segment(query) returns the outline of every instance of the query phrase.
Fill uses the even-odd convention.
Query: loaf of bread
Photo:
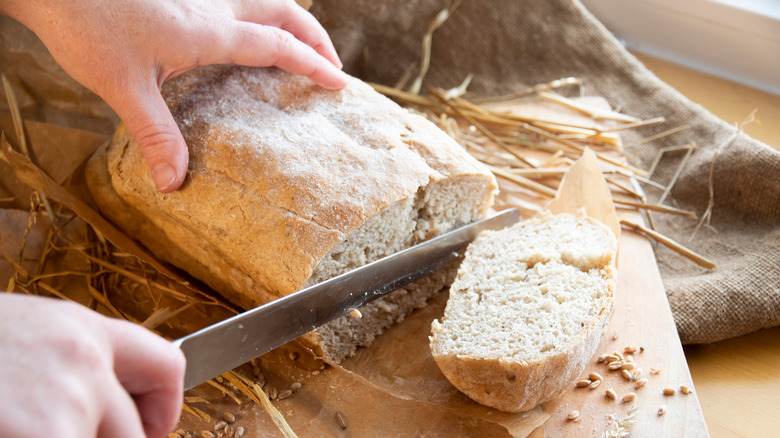
[[[197,277],[242,308],[249,309],[347,271],[486,216],[498,187],[492,174],[448,136],[421,116],[413,115],[354,77],[343,91],[328,91],[305,79],[277,69],[215,66],[196,69],[167,82],[161,91],[188,145],[190,156],[189,172],[181,190],[166,195],[157,192],[138,146],[122,125],[110,145],[93,155],[87,169],[88,184],[102,212],[157,255]],[[360,320],[347,316],[309,334],[307,338],[325,357],[338,362],[425,302],[443,287],[445,274],[438,274],[363,307]]]
[[[455,387],[479,403],[509,412],[525,411],[562,393],[581,373],[597,347],[613,311],[614,303],[616,239],[611,230],[599,222],[584,216],[561,214],[553,216],[549,214],[500,231],[484,232],[470,245],[452,286],[442,321],[433,321],[430,342],[432,354],[442,372]]]

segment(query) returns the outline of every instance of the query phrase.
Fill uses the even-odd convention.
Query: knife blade
[[[520,216],[517,209],[508,209],[486,219],[467,225],[348,272],[273,301],[200,330],[172,342],[183,351],[187,360],[184,387],[188,389],[209,380],[254,358],[260,356],[365,304],[437,271],[462,257],[461,251],[484,230],[498,230],[509,226],[518,221]]]

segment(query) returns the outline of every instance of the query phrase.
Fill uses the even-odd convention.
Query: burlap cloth
[[[424,83],[446,88],[456,86],[471,72],[470,97],[508,93],[563,77],[575,76],[584,80],[586,94],[605,96],[613,106],[639,118],[666,117],[664,126],[623,133],[625,144],[686,123],[691,128],[643,145],[627,148],[636,166],[647,167],[662,147],[692,143],[699,147],[687,163],[667,203],[703,214],[709,199],[709,171],[715,150],[723,146],[714,168],[714,203],[710,228],[702,227],[694,236],[695,219],[655,214],[659,231],[710,257],[719,267],[713,272],[701,268],[662,246],[656,248],[657,258],[682,343],[712,342],[780,324],[780,153],[742,133],[725,145],[736,130],[655,77],[625,49],[577,0],[463,0],[449,20],[434,34],[430,68]],[[311,9],[330,33],[345,64],[346,71],[365,80],[393,85],[410,66],[419,64],[422,39],[430,22],[449,2],[438,0],[317,0]],[[25,115],[106,131],[106,110],[93,96],[75,88],[47,56],[25,54],[32,36],[11,20],[1,20],[3,45],[2,68],[30,94],[22,95]],[[679,164],[682,152],[663,159],[653,177],[662,183],[669,180]],[[23,86],[32,76],[36,77],[37,88]],[[659,193],[648,189],[651,199]]]

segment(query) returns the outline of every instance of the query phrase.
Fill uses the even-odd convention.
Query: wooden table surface
[[[763,437],[780,436],[780,328],[773,328],[714,344],[685,346],[685,352],[692,377],[710,433],[713,438],[736,437]],[[694,101],[700,104],[729,123],[742,121],[750,111],[757,107],[757,122],[745,127],[745,132],[780,151],[780,97],[726,80],[701,73],[664,61],[644,55],[636,54],[639,59],[660,78]]]

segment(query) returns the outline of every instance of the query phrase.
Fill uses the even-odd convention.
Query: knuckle
[[[66,337],[60,341],[59,346],[60,350],[65,358],[71,363],[89,367],[90,368],[102,368],[111,366],[110,355],[106,354],[106,348],[97,339],[92,337],[81,336],[79,337]]]
[[[270,57],[273,61],[272,64],[276,65],[290,52],[290,46],[292,43],[290,34],[285,31],[277,29],[269,29],[265,37],[265,43],[269,49]]]
[[[143,126],[135,132],[134,136],[142,152],[147,159],[166,155],[172,143],[176,142],[180,136],[179,132],[166,125],[154,124]]]
[[[185,370],[186,360],[184,355],[180,348],[172,347],[168,349],[168,354],[161,360],[160,369],[162,373],[175,381],[183,380]]]

